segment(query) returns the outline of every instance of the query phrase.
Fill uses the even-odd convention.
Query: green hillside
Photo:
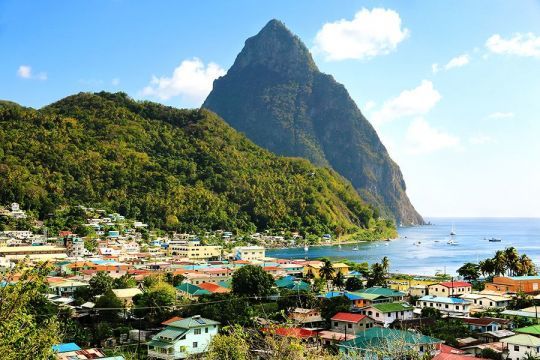
[[[351,185],[332,170],[315,167],[306,160],[276,156],[254,144],[229,126],[215,114],[206,110],[182,110],[149,102],[136,102],[122,93],[82,93],[66,98],[37,111],[8,102],[0,102],[0,205],[16,201],[42,218],[62,205],[83,205],[104,207],[148,222],[151,226],[180,231],[194,231],[224,229],[242,232],[267,229],[286,229],[319,234],[327,232],[352,233],[360,230],[375,237],[385,237],[396,232],[386,220],[376,221],[377,211],[365,205]]]

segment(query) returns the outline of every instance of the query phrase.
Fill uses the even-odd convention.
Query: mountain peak
[[[272,19],[254,36],[246,40],[244,48],[237,57],[234,64],[230,70],[232,73],[247,68],[256,68],[263,67],[267,70],[283,75],[297,77],[305,77],[317,69],[309,51],[302,41],[287,28],[284,23],[276,19]]]

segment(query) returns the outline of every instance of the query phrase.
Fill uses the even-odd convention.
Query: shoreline
[[[345,245],[357,244],[359,243],[378,242],[378,241],[385,242],[389,242],[394,241],[399,239],[397,238],[394,239],[386,240],[387,239],[368,240],[353,240],[339,241],[335,241],[328,243],[310,244],[308,245],[310,248],[313,247],[332,246]],[[282,250],[299,248],[300,249],[304,247],[304,245],[300,245],[302,246],[293,246],[285,247],[287,246],[269,247],[264,247],[268,250]]]

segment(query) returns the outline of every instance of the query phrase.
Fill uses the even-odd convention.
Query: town
[[[40,222],[14,202],[0,208],[0,300],[13,287],[34,281],[39,274],[34,269],[42,269],[44,289],[38,292],[43,301],[29,300],[39,314],[54,314],[62,329],[58,342],[50,349],[57,359],[181,359],[190,358],[227,359],[314,358],[343,359],[420,359],[453,360],[476,358],[513,360],[540,357],[540,327],[537,308],[540,279],[531,260],[511,247],[478,264],[466,263],[458,270],[459,278],[440,273],[431,277],[390,273],[388,257],[370,265],[335,259],[283,259],[266,257],[266,248],[276,246],[304,246],[306,235],[295,233],[238,235],[226,230],[195,234],[167,233],[116,213],[82,206],[64,210],[63,214]],[[327,233],[317,241],[329,242],[333,235]]]

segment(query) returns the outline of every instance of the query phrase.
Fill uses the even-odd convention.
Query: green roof
[[[231,279],[224,281],[220,281],[218,284],[219,286],[224,287],[230,289],[232,286],[232,279]]]
[[[540,325],[534,325],[525,327],[521,328],[515,329],[513,331],[517,333],[521,333],[535,335],[540,335]]]
[[[167,327],[167,328],[156,334],[152,339],[159,342],[169,345],[169,343],[174,341],[178,338],[185,334],[187,330],[185,329],[181,329],[169,327]]]
[[[356,338],[351,340],[345,341],[338,345],[341,351],[348,351],[348,349],[371,349],[389,345],[394,339],[404,343],[408,346],[417,344],[422,345],[442,343],[443,341],[432,337],[408,331],[378,327],[374,327],[367,330],[356,333]]]
[[[371,306],[384,313],[400,311],[411,310],[414,308],[408,304],[395,302],[393,303],[385,303],[375,304]]]
[[[219,325],[220,323],[216,321],[196,316],[191,317],[169,323],[167,329],[171,328],[178,328],[187,329],[207,326],[210,325]]]
[[[375,300],[382,297],[383,298],[387,297],[382,295],[369,293],[359,292],[351,292],[354,294],[359,296],[364,299],[369,300]]]
[[[157,340],[151,340],[151,341],[147,343],[147,345],[152,346],[154,346],[164,348],[168,348],[173,346],[173,344],[171,343],[166,342]]]
[[[290,286],[294,286],[294,280],[286,277],[281,279],[275,280],[275,285],[279,288],[287,287]]]
[[[519,334],[507,338],[501,339],[501,342],[514,345],[520,345],[525,346],[536,347],[540,346],[540,338],[538,338],[534,336],[526,334]]]
[[[376,287],[373,287],[362,290],[362,293],[376,294],[389,297],[402,297],[406,295],[405,293],[388,288]]]

